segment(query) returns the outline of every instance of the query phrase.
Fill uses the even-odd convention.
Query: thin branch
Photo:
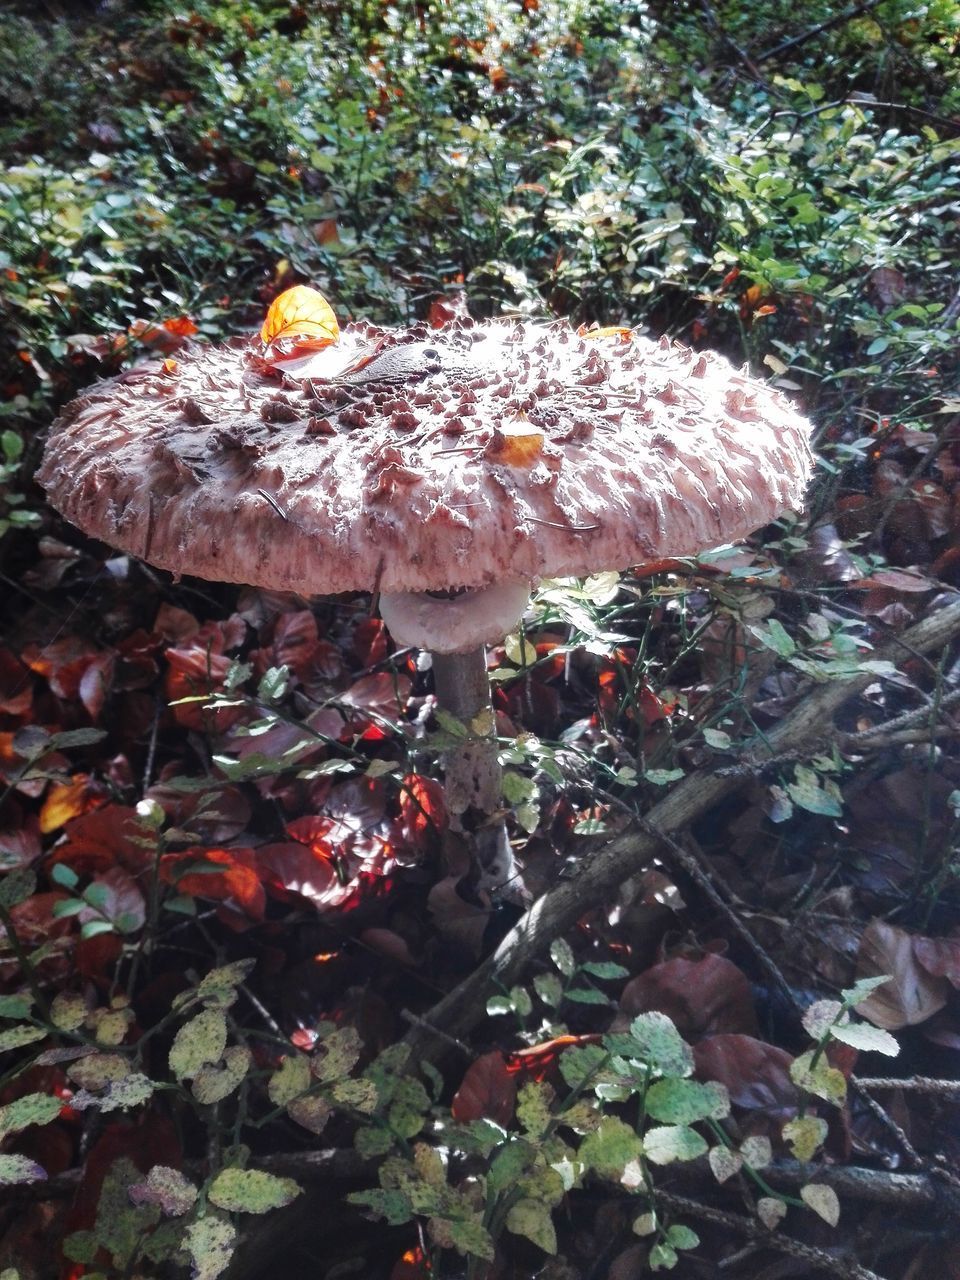
[[[462,1039],[484,1018],[487,999],[503,986],[513,986],[529,963],[546,951],[552,940],[573,926],[587,912],[645,866],[663,848],[663,837],[673,837],[707,812],[720,800],[738,790],[744,779],[771,757],[801,748],[808,749],[831,737],[835,712],[877,678],[871,673],[848,680],[817,686],[744,757],[748,768],[723,774],[708,768],[698,770],[681,781],[646,815],[645,830],[630,831],[617,838],[590,860],[585,859],[575,875],[542,895],[502,940],[496,950],[466,979],[423,1016],[423,1022],[406,1033],[403,1042],[414,1058],[440,1058],[446,1046],[430,1029]],[[960,634],[960,601],[949,605],[878,647],[877,657],[889,660],[906,649],[922,653],[940,650]]]
[[[866,0],[851,9],[824,21],[795,36],[789,38],[756,56],[754,60],[759,63],[779,57],[784,53],[797,48],[829,30],[846,23],[878,7],[882,0]]]

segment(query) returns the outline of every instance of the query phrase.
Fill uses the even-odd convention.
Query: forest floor
[[[79,5],[51,0],[0,14],[0,582],[0,1185],[0,1280],[90,1277],[461,1277],[621,1280],[667,1268],[680,1278],[960,1280],[960,277],[960,15],[952,0],[684,5],[622,0],[383,3],[310,0]],[[318,601],[170,576],[86,538],[49,508],[32,477],[56,413],[91,382],[229,335],[255,334],[272,299],[298,282],[320,288],[342,320],[442,325],[461,313],[632,327],[726,355],[785,392],[814,422],[818,467],[807,510],[737,545],[624,573],[542,583],[519,633],[489,652],[516,876],[504,892],[479,884],[449,836],[430,668],[392,644],[367,595]]]

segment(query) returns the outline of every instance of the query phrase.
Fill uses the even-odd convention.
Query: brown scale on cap
[[[811,468],[807,424],[776,391],[735,371],[724,359],[636,336],[592,339],[560,324],[458,322],[436,332],[420,325],[401,332],[351,324],[334,347],[268,367],[246,340],[188,349],[171,372],[138,372],[99,384],[70,405],[51,431],[40,477],[54,505],[88,533],[174,572],[312,594],[379,588],[386,592],[478,588],[500,581],[578,575],[689,553],[742,537],[788,509],[800,507]]]

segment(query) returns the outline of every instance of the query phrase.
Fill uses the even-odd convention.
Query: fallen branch
[[[573,926],[587,912],[605,899],[660,852],[663,844],[738,789],[772,757],[812,746],[831,737],[835,712],[878,678],[873,672],[847,680],[818,685],[741,760],[744,767],[720,772],[708,766],[688,775],[645,815],[643,829],[628,831],[580,867],[577,873],[537,899],[494,951],[475,971],[414,1024],[402,1040],[415,1061],[442,1058],[449,1037],[463,1039],[485,1015],[487,998],[518,981],[527,965],[546,951],[552,940]],[[960,635],[960,604],[957,600],[879,647],[874,657],[893,661],[905,650],[923,654],[941,649]]]

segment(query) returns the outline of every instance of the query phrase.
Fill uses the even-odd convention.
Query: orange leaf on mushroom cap
[[[308,286],[297,285],[281,293],[270,306],[260,333],[260,339],[266,348],[277,348],[287,355],[296,350],[318,350],[338,342],[340,332],[338,322],[331,306],[320,292]]]

